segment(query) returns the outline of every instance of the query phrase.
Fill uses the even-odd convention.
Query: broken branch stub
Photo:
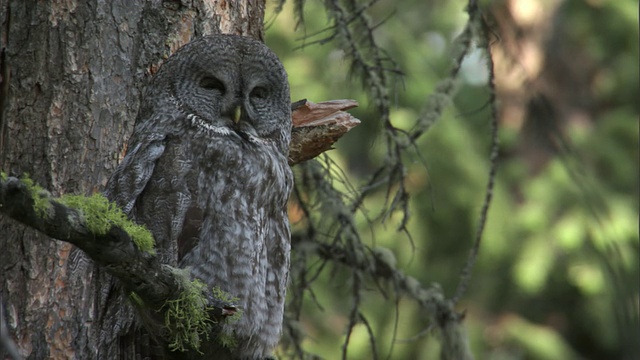
[[[331,149],[333,144],[341,137],[354,127],[360,124],[360,120],[345,111],[358,106],[358,103],[354,100],[334,100],[318,103],[303,100],[295,103],[292,113],[292,120],[293,124],[291,144],[290,145],[289,164],[294,165],[303,161],[313,158],[326,151]]]

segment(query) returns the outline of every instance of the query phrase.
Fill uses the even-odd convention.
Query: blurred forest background
[[[501,0],[479,2],[495,34],[492,50],[495,60],[501,147],[497,185],[485,235],[470,287],[457,309],[466,312],[465,323],[473,351],[477,359],[640,359],[639,343],[638,124],[640,103],[638,65],[638,3],[634,0]],[[475,232],[488,174],[490,109],[488,105],[487,66],[480,50],[465,59],[457,95],[443,117],[419,141],[406,176],[412,216],[408,226],[412,239],[396,230],[399,217],[371,224],[360,214],[361,232],[370,246],[391,249],[401,269],[424,284],[439,283],[448,297],[453,296]],[[315,102],[352,97],[360,102],[360,107],[351,111],[363,123],[341,139],[328,156],[341,167],[352,185],[357,187],[384,158],[379,117],[356,76],[350,76],[349,65],[335,43],[312,44],[330,24],[322,2],[304,1],[304,18],[294,16],[294,3],[288,1],[276,16],[277,3],[270,2],[266,43],[281,57],[289,74],[293,101],[305,98]],[[393,77],[391,120],[396,127],[410,128],[435,85],[450,73],[453,40],[467,21],[466,1],[432,0],[379,0],[367,12],[374,23],[381,23],[374,32],[377,42],[396,61],[403,74]],[[439,344],[429,331],[427,319],[410,300],[381,295],[374,285],[362,300],[362,311],[376,334],[376,351],[384,358],[393,350],[392,359],[429,359],[437,357]],[[313,284],[313,295],[306,300],[301,325],[307,337],[303,344],[306,351],[330,360],[341,357],[350,303],[346,300],[345,269],[325,270]],[[348,359],[370,359],[373,355],[365,326],[357,326],[349,341]],[[384,194],[368,199],[367,208],[377,209],[383,206]]]

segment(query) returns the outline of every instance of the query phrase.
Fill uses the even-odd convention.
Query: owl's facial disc
[[[237,134],[244,138],[277,143],[280,149],[287,150],[290,141],[291,117],[289,90],[286,73],[277,57],[263,43],[247,38],[222,36],[195,40],[187,45],[168,60],[161,70],[165,82],[170,84],[170,94],[176,99],[182,113],[191,115],[192,124],[207,134]],[[181,58],[182,52],[190,55]]]
[[[235,97],[235,84],[229,80],[228,73],[232,73],[227,68],[219,72],[201,68],[195,72],[196,75],[186,84],[191,88],[182,92],[192,94],[189,96],[181,98],[182,109],[187,113],[196,116],[200,119],[205,122],[207,126],[203,130],[210,132],[212,128],[220,128],[221,132],[228,133],[233,130],[235,123],[233,108],[237,107]]]

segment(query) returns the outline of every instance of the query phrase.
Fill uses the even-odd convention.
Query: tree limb
[[[111,274],[121,280],[126,287],[135,292],[148,304],[161,306],[166,300],[173,298],[178,291],[179,287],[174,274],[154,256],[137,248],[129,234],[120,227],[114,225],[104,234],[97,234],[90,231],[81,213],[77,210],[64,205],[47,195],[40,194],[38,201],[45,201],[48,209],[44,217],[36,211],[34,205],[36,200],[33,192],[23,180],[13,177],[0,181],[0,212],[52,238],[70,243],[81,249],[97,263],[101,265]]]
[[[292,166],[303,161],[313,158],[326,151],[331,149],[333,144],[342,136],[361,122],[345,111],[359,105],[355,100],[335,100],[318,103],[317,104],[306,100],[302,100],[293,104],[292,118],[293,122],[292,137],[290,146],[289,163]]]
[[[143,308],[149,311],[156,326],[162,326],[162,320],[171,308],[165,305],[172,303],[183,303],[191,299],[185,299],[185,292],[193,287],[188,278],[176,269],[162,263],[159,257],[150,252],[139,249],[129,233],[122,226],[112,225],[103,235],[90,230],[90,226],[81,211],[63,204],[42,189],[34,186],[24,179],[0,176],[0,212],[52,238],[70,243],[81,249],[95,262],[120,281],[128,291],[134,292],[137,299],[142,300]],[[198,301],[194,304],[188,304],[191,311],[200,311],[199,315],[208,320],[202,325],[213,324],[237,313],[237,307],[229,301],[214,297],[210,288],[201,295],[204,302]],[[174,331],[175,324],[167,324],[169,332],[165,332],[167,343],[175,342],[177,337],[180,344],[185,342],[184,338],[191,335]],[[191,331],[204,331],[200,328]]]

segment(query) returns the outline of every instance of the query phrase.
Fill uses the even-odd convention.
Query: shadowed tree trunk
[[[149,77],[170,54],[196,36],[220,32],[239,34],[262,38],[264,0],[128,1],[64,1],[2,0],[0,4],[1,79],[0,96],[0,169],[11,175],[29,174],[38,183],[56,195],[71,193],[88,194],[102,190],[106,181],[125,151],[123,147],[133,128],[141,93]],[[148,340],[132,335],[123,343],[118,319],[128,316],[127,311],[113,306],[114,292],[108,290],[112,281],[108,275],[68,243],[50,241],[35,231],[0,214],[0,286],[8,329],[22,356],[31,359],[84,359],[128,357],[147,345]]]

